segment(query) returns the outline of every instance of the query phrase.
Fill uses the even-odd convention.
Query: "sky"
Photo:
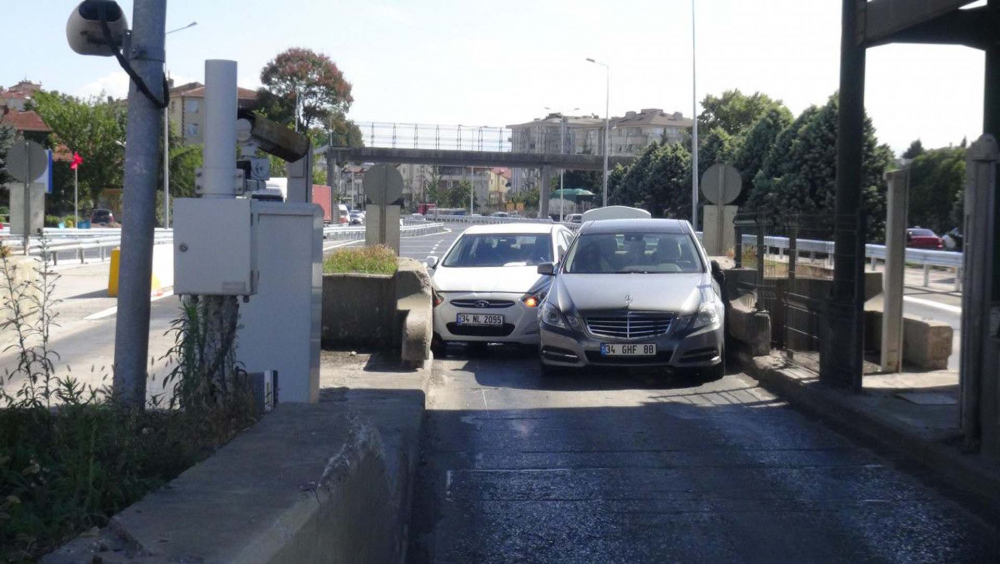
[[[295,45],[329,54],[352,84],[355,101],[347,115],[356,121],[486,126],[510,125],[546,115],[546,107],[572,114],[605,114],[605,68],[586,62],[588,56],[611,66],[611,115],[649,107],[692,114],[692,9],[690,0],[403,0],[168,0],[167,30],[198,22],[197,26],[167,36],[167,67],[175,81],[203,80],[204,60],[216,58],[237,60],[241,87],[257,88],[261,68],[280,51]],[[697,0],[697,100],[735,87],[747,93],[760,91],[785,102],[795,114],[812,105],[822,105],[839,86],[840,2],[834,0]],[[899,153],[918,137],[926,147],[948,146],[982,134],[984,55],[965,47],[892,45],[869,50],[866,105],[880,139]],[[84,57],[71,52],[65,40],[65,22],[76,0],[42,0],[32,3],[33,15],[5,28],[5,44],[26,49],[0,60],[0,85],[9,86],[24,78],[42,83],[44,88],[82,96],[127,94],[128,78],[112,58]],[[132,2],[119,0],[131,21]]]

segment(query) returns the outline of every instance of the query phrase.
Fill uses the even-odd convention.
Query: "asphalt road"
[[[491,347],[491,351],[471,357],[456,347],[449,358],[435,361],[416,487],[408,555],[410,563],[517,562],[1000,562],[996,534],[975,516],[881,456],[789,408],[745,375],[735,373],[713,382],[646,372],[603,371],[551,379],[540,376],[533,353]]]

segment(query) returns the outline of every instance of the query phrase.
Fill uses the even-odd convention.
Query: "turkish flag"
[[[77,170],[83,162],[82,157],[78,153],[74,152],[72,161],[70,167],[73,170]]]

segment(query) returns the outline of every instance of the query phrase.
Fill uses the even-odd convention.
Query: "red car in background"
[[[943,240],[931,230],[920,227],[907,229],[907,247],[914,248],[937,250],[944,250]]]

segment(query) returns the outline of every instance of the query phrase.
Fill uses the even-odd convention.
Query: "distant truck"
[[[323,210],[323,221],[328,224],[334,222],[332,192],[331,187],[323,185],[312,184],[312,202],[320,206]]]

